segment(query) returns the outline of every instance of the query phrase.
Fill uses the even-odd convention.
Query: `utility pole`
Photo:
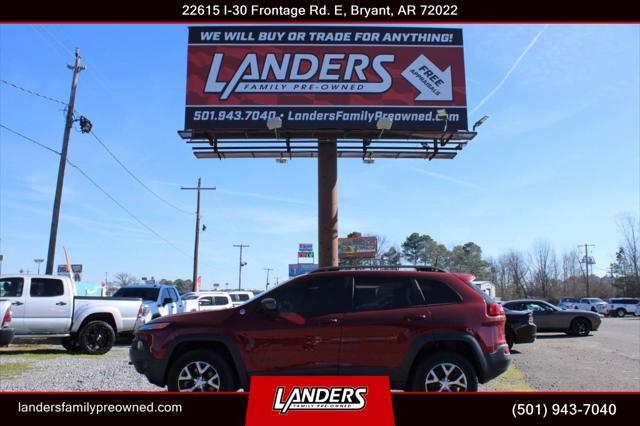
[[[75,49],[75,62],[74,66],[67,65],[68,68],[73,70],[72,82],[69,102],[67,111],[62,150],[61,151],[57,183],[52,216],[46,270],[46,274],[53,275],[53,266],[55,258],[55,253],[60,209],[63,186],[65,170],[67,161],[67,156],[70,133],[73,123],[73,119],[76,90],[78,82],[78,74],[87,68],[80,65],[80,56],[79,49]]]
[[[193,275],[192,289],[196,292],[198,273],[198,263],[199,243],[200,221],[200,212],[201,190],[216,190],[216,187],[201,187],[201,177],[199,177],[197,187],[181,187],[181,190],[197,190],[197,200],[196,219],[195,234]]]
[[[266,275],[266,290],[268,290],[269,284],[269,272],[274,270],[270,268],[264,268],[267,274]]]
[[[595,247],[595,245],[586,243],[583,245],[577,246],[580,248],[584,247],[585,253],[584,260],[585,266],[585,270],[586,296],[590,298],[589,276],[589,265],[595,263],[589,258],[588,253],[588,248],[591,247]]]
[[[251,246],[247,245],[241,244],[235,245],[233,245],[233,247],[237,247],[240,249],[239,252],[239,273],[238,290],[241,290],[242,278],[242,269],[247,263],[242,261],[243,248],[247,248]]]

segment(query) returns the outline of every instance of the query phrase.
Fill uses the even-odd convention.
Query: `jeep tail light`
[[[488,316],[498,316],[503,315],[505,314],[504,309],[501,304],[496,303],[492,303],[487,305],[487,312]]]
[[[11,321],[12,317],[11,310],[9,307],[5,313],[4,317],[3,318],[0,327],[7,327]]]

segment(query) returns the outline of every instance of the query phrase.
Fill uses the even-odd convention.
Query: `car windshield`
[[[123,287],[116,291],[116,293],[112,296],[115,297],[140,298],[146,301],[157,301],[160,288],[131,288]]]

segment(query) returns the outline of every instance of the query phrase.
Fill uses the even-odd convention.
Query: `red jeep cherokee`
[[[474,276],[451,273],[427,267],[412,267],[415,271],[388,270],[324,269],[293,279],[235,308],[223,310],[180,314],[160,318],[140,327],[130,348],[130,358],[137,371],[146,375],[150,382],[173,391],[229,391],[249,387],[250,377],[256,375],[382,375],[390,378],[392,388],[425,391],[477,391],[478,382],[484,383],[503,373],[511,361],[505,337],[505,316],[502,307],[470,283]]]

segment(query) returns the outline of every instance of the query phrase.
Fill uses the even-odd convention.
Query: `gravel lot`
[[[0,348],[0,391],[157,391],[162,389],[149,383],[144,376],[137,373],[132,366],[128,364],[128,343],[121,343],[116,346],[108,353],[102,356],[82,355],[69,355],[60,345],[48,344],[12,345],[8,348]]]
[[[484,391],[540,390],[553,391],[622,391],[640,391],[640,317],[628,317],[623,319],[605,318],[599,330],[584,338],[569,337],[563,334],[551,333],[540,334],[535,343],[515,346],[512,368],[495,380],[479,388]],[[128,344],[124,341],[104,356],[70,355],[60,345],[50,344],[13,345],[0,349],[0,391],[156,391],[161,389],[149,383],[128,364]]]

